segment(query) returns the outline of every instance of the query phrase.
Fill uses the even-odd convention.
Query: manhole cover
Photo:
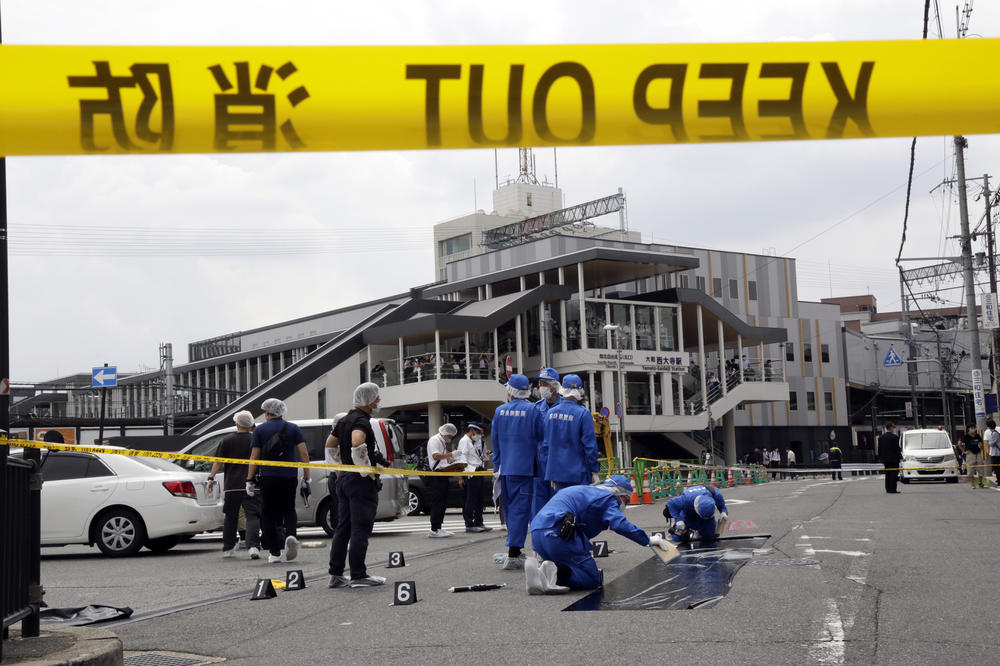
[[[787,559],[753,559],[748,564],[752,566],[806,566],[817,565],[820,563],[816,560],[805,558],[789,558]]]
[[[219,663],[226,660],[221,658],[168,652],[143,652],[126,654],[123,661],[124,666],[190,666]]]

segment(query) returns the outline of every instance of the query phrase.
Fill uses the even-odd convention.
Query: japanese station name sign
[[[621,355],[622,370],[626,371],[669,372],[686,372],[688,368],[688,354],[671,352],[657,352],[641,351],[623,351]],[[596,350],[591,352],[595,357],[591,362],[602,365],[607,368],[613,370],[618,370],[618,353],[614,351],[606,351]]]
[[[380,47],[258,47],[0,46],[0,155],[381,150],[523,146],[611,145],[1000,133],[1000,77],[991,63],[1000,62],[1000,39],[965,40],[716,44],[651,44]]]

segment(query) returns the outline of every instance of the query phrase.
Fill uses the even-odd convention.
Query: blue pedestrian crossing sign
[[[117,366],[92,367],[92,388],[112,388],[116,386],[117,382]]]
[[[893,367],[902,366],[903,362],[891,345],[884,361],[884,367]]]

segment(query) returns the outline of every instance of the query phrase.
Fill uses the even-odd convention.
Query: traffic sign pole
[[[101,399],[99,425],[99,435],[97,444],[102,446],[103,442],[105,416],[106,402],[107,388],[101,387]],[[104,363],[104,367],[108,367],[108,363]]]

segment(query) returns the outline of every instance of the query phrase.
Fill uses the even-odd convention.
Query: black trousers
[[[297,477],[281,477],[261,476],[259,483],[262,504],[261,519],[262,542],[272,555],[280,554],[287,536],[295,536],[297,532],[297,518],[295,508],[295,500],[298,483]]]
[[[365,578],[367,574],[365,560],[378,506],[378,481],[354,472],[343,472],[337,477],[338,523],[332,540],[328,572],[332,575],[342,576],[349,559],[351,579]]]
[[[449,485],[449,477],[445,476],[428,476],[426,479],[426,485],[428,493],[428,499],[430,507],[430,524],[431,530],[436,531],[441,529],[443,522],[447,506],[447,497]]]
[[[832,475],[832,480],[843,480],[840,461],[835,463],[831,463]]]
[[[899,477],[899,470],[886,470],[885,475],[885,489],[887,493],[895,493],[897,490],[897,484]],[[898,463],[894,463],[893,465],[898,465]]]
[[[990,460],[995,477],[997,481],[998,487],[1000,487],[1000,456],[990,456]],[[984,474],[984,478],[989,475],[988,474]]]
[[[483,526],[483,498],[482,493],[483,477],[465,477],[465,500],[463,508],[463,516],[466,527]]]
[[[261,543],[260,531],[261,513],[261,499],[259,493],[251,497],[242,490],[225,491],[223,509],[224,516],[223,537],[223,550],[230,550],[234,548],[237,542],[237,531],[240,507],[242,507],[246,515],[247,548],[260,547]]]

